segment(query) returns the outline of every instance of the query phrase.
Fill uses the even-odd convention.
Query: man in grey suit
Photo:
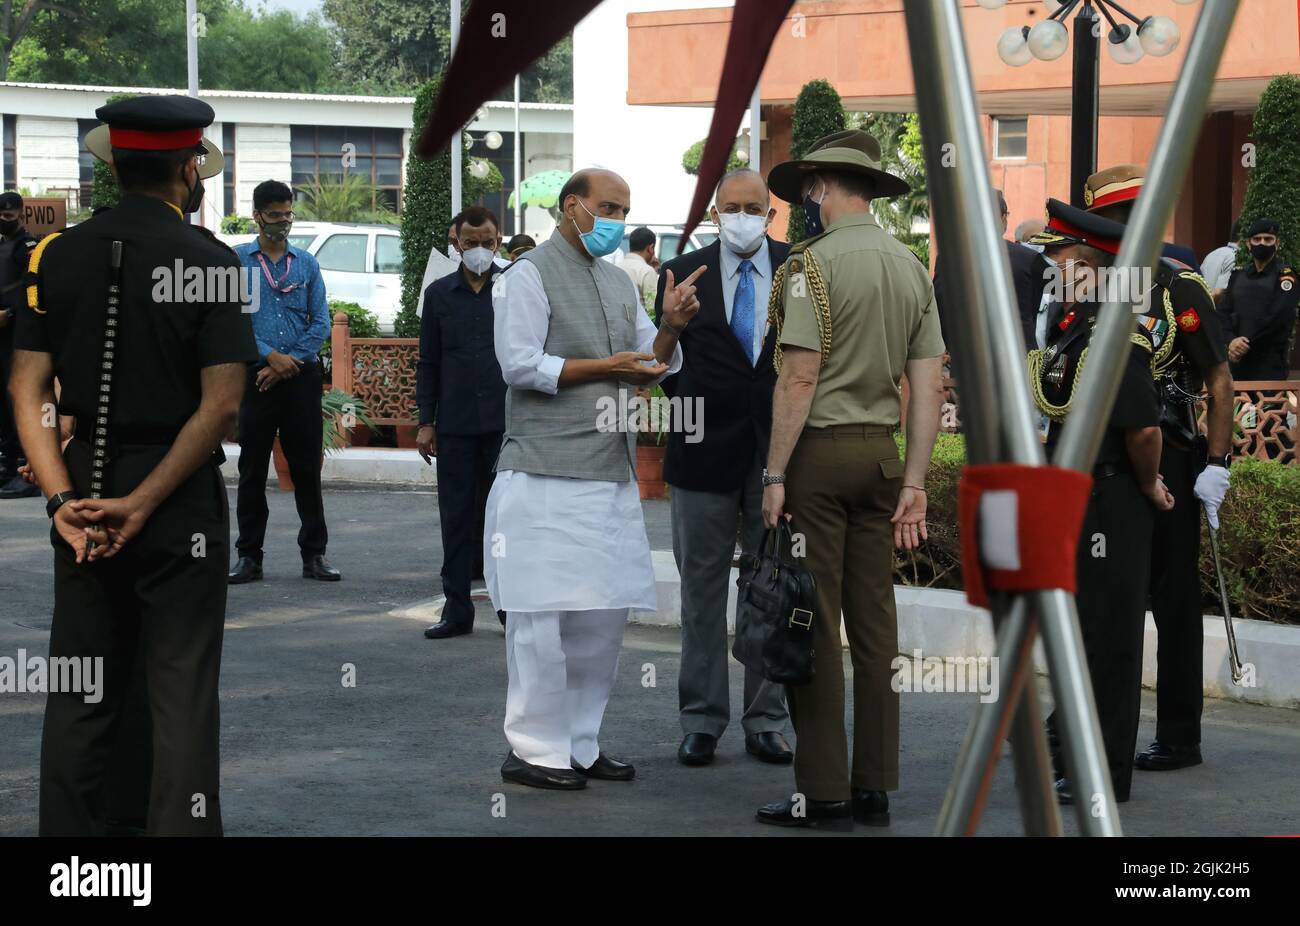
[[[699,312],[679,338],[684,360],[680,371],[663,382],[665,392],[678,399],[666,451],[665,479],[673,488],[671,503],[674,553],[681,577],[682,659],[679,681],[679,707],[684,738],[677,756],[686,765],[708,765],[730,718],[728,675],[727,614],[729,575],[739,527],[744,550],[755,551],[763,535],[761,471],[767,448],[775,374],[766,329],[768,299],[775,269],[785,260],[789,247],[766,236],[774,213],[764,178],[752,169],[729,172],[719,185],[710,217],[721,227],[721,240],[663,265],[655,311],[660,314],[668,269],[681,281],[701,266],[706,268],[696,283]],[[782,733],[788,719],[783,688],[746,669],[742,723],[747,751],[762,761],[788,765],[794,756]]]

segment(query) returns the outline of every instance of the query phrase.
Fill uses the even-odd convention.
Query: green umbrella
[[[572,174],[558,170],[550,170],[535,174],[524,179],[508,199],[508,206],[514,208],[517,193],[522,196],[522,201],[525,206],[538,206],[550,209],[557,204],[559,192]]]

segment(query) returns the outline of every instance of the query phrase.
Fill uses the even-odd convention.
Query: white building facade
[[[627,104],[628,76],[628,14],[668,9],[718,8],[734,5],[726,0],[605,0],[575,27],[573,42],[574,94],[574,168],[603,167],[619,173],[630,185],[632,204],[629,225],[656,224],[679,224],[685,221],[697,180],[682,168],[682,155],[689,146],[707,136],[713,113],[712,107],[636,106]],[[709,52],[721,56],[725,49],[717,48]],[[748,126],[748,113],[742,121],[742,128]]]
[[[251,215],[253,189],[263,180],[276,179],[301,189],[315,180],[360,172],[375,189],[375,200],[400,210],[406,155],[412,140],[413,98],[213,90],[199,93],[215,110],[216,120],[205,135],[223,149],[226,163],[222,174],[208,180],[200,223],[215,230],[228,214]],[[99,124],[93,112],[117,94],[177,94],[184,90],[0,82],[0,116],[3,122],[3,159],[0,163],[0,188],[67,197],[71,209],[88,205],[95,158],[83,147],[86,133]],[[489,159],[506,178],[503,192],[487,196],[483,204],[497,213],[507,236],[521,230],[541,240],[554,226],[546,209],[526,208],[521,229],[517,229],[507,199],[514,186],[514,102],[488,102],[469,127],[470,155]],[[573,170],[573,107],[569,104],[522,103],[519,111],[523,177],[548,170]],[[488,149],[484,137],[495,130],[503,141],[497,149]]]

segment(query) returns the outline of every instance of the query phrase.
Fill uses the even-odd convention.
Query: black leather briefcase
[[[736,630],[732,654],[739,662],[773,682],[796,685],[808,683],[813,677],[813,620],[816,603],[816,589],[813,575],[803,564],[781,555],[781,538],[785,536],[787,552],[794,543],[788,525],[783,519],[779,529],[767,530],[757,553],[743,553],[740,559],[736,616]]]

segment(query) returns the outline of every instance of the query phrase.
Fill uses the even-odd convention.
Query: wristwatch
[[[46,505],[47,516],[52,519],[59,508],[66,503],[80,498],[74,491],[69,490],[64,492],[56,493],[49,498]]]
[[[1221,467],[1226,469],[1230,469],[1231,459],[1231,454],[1225,454],[1221,456],[1209,456],[1207,460],[1207,465]]]
[[[785,480],[785,473],[775,474],[769,473],[765,467],[762,471],[761,481],[764,486],[779,484],[784,484]]]

